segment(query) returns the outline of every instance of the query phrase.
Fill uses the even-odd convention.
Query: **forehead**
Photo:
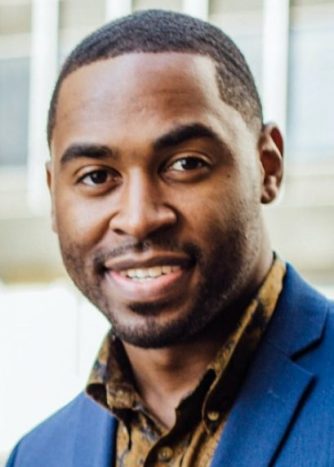
[[[93,139],[100,138],[106,143],[111,134],[122,139],[156,133],[158,127],[162,133],[168,130],[168,126],[186,123],[192,119],[210,126],[222,125],[233,132],[235,125],[245,127],[243,120],[237,111],[223,102],[220,97],[216,76],[215,63],[209,57],[185,53],[132,53],[83,66],[66,77],[61,87],[58,100],[56,120],[51,148],[53,152],[62,152],[64,146],[85,138],[86,142],[102,143]]]

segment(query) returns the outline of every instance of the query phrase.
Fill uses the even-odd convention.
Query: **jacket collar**
[[[217,448],[211,467],[226,465],[230,467],[240,467],[254,465],[258,467],[269,465],[274,456],[299,403],[313,379],[314,375],[292,360],[318,342],[321,338],[327,314],[327,300],[304,282],[292,268],[288,266],[283,290],[274,315],[267,332],[258,350],[257,355],[249,370],[248,374],[227,421],[223,434]]]
[[[280,298],[270,326],[269,327],[266,339],[287,355],[293,357],[299,354],[318,341],[321,337],[325,323],[327,314],[328,303],[325,298],[306,283],[290,265],[287,265],[287,271],[282,294]]]

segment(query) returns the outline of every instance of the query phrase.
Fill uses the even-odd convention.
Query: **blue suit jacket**
[[[277,309],[257,352],[234,404],[210,467],[226,466],[231,467],[292,466],[327,467],[334,466],[334,304],[308,286],[292,268],[288,267],[284,288]],[[19,442],[8,461],[7,467],[111,467],[115,449],[116,419],[84,394],[80,394],[76,399],[36,428]]]

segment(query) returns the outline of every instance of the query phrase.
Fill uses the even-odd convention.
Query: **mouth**
[[[151,280],[155,280],[163,276],[167,276],[178,271],[180,271],[181,267],[173,265],[158,265],[150,267],[142,268],[131,268],[124,270],[119,271],[120,276],[133,280],[141,282]]]
[[[174,297],[182,295],[186,292],[187,283],[190,279],[191,274],[194,264],[188,257],[171,255],[160,255],[158,256],[149,256],[145,258],[125,258],[111,261],[105,264],[105,273],[110,290],[110,294],[114,297],[126,302],[150,302],[164,300],[169,300]]]

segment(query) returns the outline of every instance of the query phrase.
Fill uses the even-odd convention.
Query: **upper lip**
[[[192,265],[192,261],[190,257],[186,255],[182,254],[170,253],[166,252],[166,253],[135,254],[123,256],[118,258],[113,258],[106,261],[104,265],[107,270],[120,271],[131,269],[147,268],[156,266],[171,265],[176,265],[184,268],[188,268]]]

